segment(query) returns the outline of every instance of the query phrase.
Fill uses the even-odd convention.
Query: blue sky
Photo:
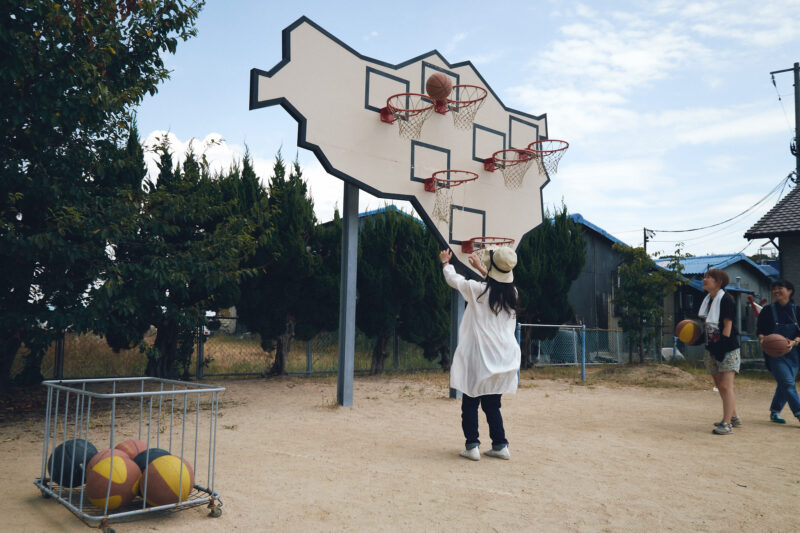
[[[642,229],[675,230],[713,225],[741,213],[769,194],[797,165],[788,148],[795,131],[792,73],[776,74],[774,87],[768,72],[790,68],[800,60],[800,0],[687,2],[667,0],[620,2],[508,1],[488,2],[286,2],[210,0],[198,19],[198,37],[179,45],[177,54],[165,58],[172,75],[155,96],[147,97],[138,110],[139,133],[150,140],[167,130],[177,151],[182,151],[191,143],[195,151],[204,152],[216,168],[226,168],[249,147],[260,176],[267,180],[278,148],[289,161],[297,155],[314,196],[318,219],[329,220],[335,204],[341,205],[342,182],[326,174],[312,153],[296,147],[297,123],[279,107],[248,111],[249,71],[254,67],[269,71],[281,58],[281,31],[303,14],[365,56],[395,64],[436,49],[452,64],[470,59],[505,105],[532,114],[547,113],[550,137],[570,141],[570,148],[544,192],[545,207],[560,206],[562,199],[570,212],[579,214],[629,244],[642,245]],[[747,242],[741,235],[780,199],[779,189],[746,215],[712,229],[687,233],[656,232],[647,250],[671,253],[679,239],[692,254],[756,252],[766,241]],[[362,209],[380,207],[385,201],[361,194]],[[209,145],[208,139],[221,139],[222,143]]]

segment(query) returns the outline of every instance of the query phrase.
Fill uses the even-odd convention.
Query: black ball
[[[141,452],[133,459],[134,461],[142,472],[145,472],[148,464],[157,458],[166,455],[170,455],[169,451],[159,448],[151,448]]]
[[[57,446],[48,460],[47,467],[52,481],[60,485],[67,487],[73,487],[80,486],[83,475],[84,467],[84,457],[87,464],[97,452],[96,446],[84,439],[72,439]]]

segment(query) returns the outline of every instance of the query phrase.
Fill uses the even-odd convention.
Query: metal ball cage
[[[54,498],[89,526],[112,532],[111,524],[132,521],[154,513],[170,512],[205,505],[213,518],[222,514],[220,494],[214,491],[216,441],[219,395],[226,388],[166,379],[136,378],[53,380],[43,382],[47,395],[42,452],[41,475],[34,482],[44,498]],[[148,504],[140,494],[130,503],[113,510],[91,504],[86,493],[86,470],[80,467],[81,479],[73,479],[76,471],[65,472],[65,464],[87,464],[91,458],[78,455],[72,445],[72,456],[67,456],[65,442],[75,439],[85,439],[97,446],[98,450],[108,447],[118,454],[124,453],[113,448],[128,437],[144,441],[148,448],[161,448],[187,462],[194,471],[194,483],[185,499],[177,494],[177,502],[155,506]],[[54,472],[56,449],[61,445],[60,472]],[[141,494],[146,494],[147,480],[144,474],[140,479]],[[113,477],[114,461],[108,476]]]

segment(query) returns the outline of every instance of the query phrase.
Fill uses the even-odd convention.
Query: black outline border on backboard
[[[298,122],[297,146],[313,152],[326,172],[377,197],[409,201],[426,224],[442,244],[448,243],[413,195],[385,193],[333,167],[321,147],[307,140],[307,118],[293,105],[286,96],[262,101],[258,101],[258,83],[260,77],[272,77],[291,61],[291,33],[303,24],[307,24],[358,58],[383,68],[397,70],[428,57],[435,56],[451,69],[466,67],[470,68],[485,87],[506,112],[544,122],[545,129],[549,132],[546,113],[538,116],[507,107],[470,61],[465,61],[453,64],[449,63],[436,49],[395,65],[363,55],[321,27],[306,16],[302,16],[282,31],[282,59],[269,71],[254,68],[250,69],[250,82],[249,105],[250,110],[279,105]],[[543,195],[541,191],[550,181],[548,174],[540,189],[540,209],[544,216]],[[520,241],[532,231],[539,225],[524,233]]]

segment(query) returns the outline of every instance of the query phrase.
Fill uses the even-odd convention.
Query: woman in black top
[[[770,407],[770,420],[776,423],[784,424],[787,422],[779,414],[787,403],[795,417],[800,418],[800,399],[795,383],[796,377],[800,368],[800,355],[797,350],[800,342],[800,326],[798,326],[797,311],[791,299],[794,289],[792,283],[780,279],[772,284],[772,292],[773,302],[762,309],[758,316],[757,329],[757,334],[761,342],[768,334],[777,333],[782,335],[791,341],[792,347],[790,352],[780,357],[765,356],[765,363],[777,382],[777,386]]]
[[[709,269],[703,279],[703,288],[709,293],[701,304],[699,316],[704,319],[707,351],[706,366],[708,372],[713,378],[723,403],[723,419],[716,423],[713,430],[713,434],[726,435],[732,433],[732,426],[741,426],[741,421],[736,413],[734,386],[734,375],[739,372],[741,359],[736,329],[734,325],[736,314],[735,303],[731,297],[725,293],[724,288],[729,282],[728,274],[719,269]]]

